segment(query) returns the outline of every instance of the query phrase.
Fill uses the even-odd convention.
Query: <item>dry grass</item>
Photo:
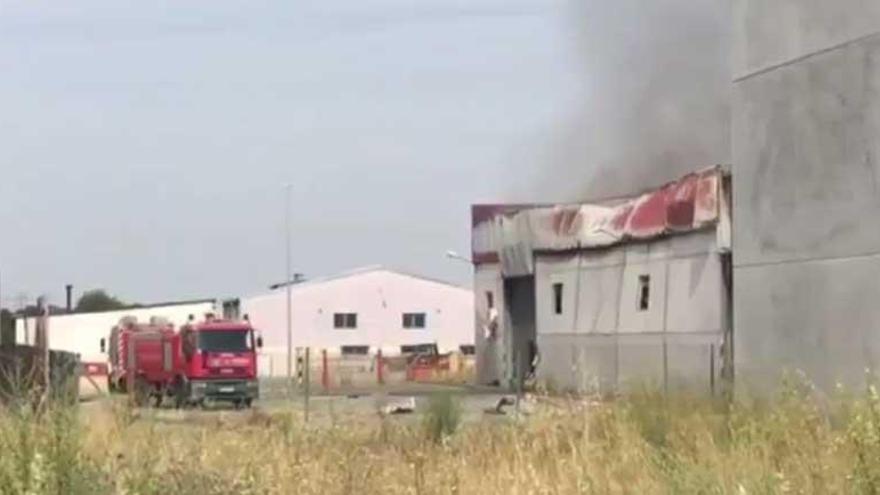
[[[587,406],[573,402],[541,409],[527,420],[464,425],[435,443],[429,420],[402,425],[388,419],[367,424],[306,428],[294,414],[228,416],[205,416],[203,421],[162,421],[137,417],[122,407],[106,407],[87,412],[61,408],[37,417],[13,408],[0,415],[0,490],[6,493],[179,493],[417,494],[722,493],[743,494],[798,493],[877,493],[880,489],[880,398],[874,389],[859,397],[851,397],[818,404],[807,386],[791,385],[771,406],[755,402],[740,403],[728,408],[710,401],[644,392],[614,404]]]

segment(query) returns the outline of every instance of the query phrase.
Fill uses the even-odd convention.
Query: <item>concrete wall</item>
[[[474,345],[474,296],[471,290],[387,270],[377,269],[326,280],[320,280],[294,286],[292,296],[293,346],[328,350],[329,355],[338,356],[342,346],[369,346],[370,355],[381,349],[386,356],[399,355],[401,345],[437,344],[441,352],[456,351],[462,345]],[[280,289],[267,294],[241,299],[241,312],[248,315],[264,340],[262,373],[278,375],[286,373],[287,328],[286,323],[286,290]],[[334,313],[357,313],[357,329],[334,329]],[[422,329],[407,329],[403,327],[402,313],[426,313],[426,327]]]
[[[719,350],[723,329],[721,264],[715,249],[715,232],[702,232],[641,244],[628,245],[603,251],[561,256],[540,255],[536,262],[536,293],[538,340],[541,356],[538,379],[559,388],[581,391],[610,391],[638,382],[652,382],[674,386],[695,385],[708,390],[712,373],[712,349]],[[650,275],[650,296],[648,310],[639,309],[639,276]],[[553,284],[563,283],[563,305],[561,314],[556,313]]]
[[[865,368],[873,368],[880,355],[880,230],[880,164],[880,2],[873,0],[735,0],[733,140],[735,308],[735,360],[738,383],[750,387],[777,383],[784,369],[802,369],[826,391],[839,382],[855,386],[863,382]]]

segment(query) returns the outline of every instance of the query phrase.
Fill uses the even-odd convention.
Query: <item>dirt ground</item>
[[[503,397],[513,402],[516,396],[494,388],[485,388],[462,385],[443,385],[410,383],[395,386],[383,387],[373,387],[368,389],[324,391],[319,389],[312,391],[308,400],[309,422],[319,426],[346,423],[370,423],[380,419],[380,411],[389,407],[416,405],[413,413],[385,415],[395,421],[406,422],[417,421],[428,406],[432,396],[436,394],[452,394],[458,401],[464,422],[475,422],[487,419],[495,421],[515,416],[515,406],[506,406],[504,415],[487,414],[492,411]],[[189,409],[181,411],[168,407],[140,410],[141,417],[172,423],[215,419],[234,422],[262,414],[272,415],[287,412],[304,415],[306,403],[304,394],[299,389],[289,394],[284,382],[261,384],[261,399],[256,402],[251,410],[237,410],[225,403],[210,404],[204,409]],[[98,407],[110,400],[124,400],[123,396],[98,396],[84,403],[87,408]]]

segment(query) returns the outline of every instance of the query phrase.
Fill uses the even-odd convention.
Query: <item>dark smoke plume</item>
[[[549,158],[542,166],[536,182],[541,194],[555,200],[590,199],[627,194],[674,179],[691,171],[730,160],[729,113],[731,82],[729,63],[729,6],[727,0],[573,0],[572,9],[583,82],[583,98],[572,119],[552,144]]]

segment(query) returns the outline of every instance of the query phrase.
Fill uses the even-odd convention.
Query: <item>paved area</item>
[[[379,393],[378,394],[355,396],[322,396],[311,398],[309,402],[310,418],[322,422],[338,422],[370,420],[378,418],[382,409],[389,405],[407,406],[412,402],[415,406],[414,413],[391,417],[398,418],[402,421],[420,416],[427,408],[430,400],[430,395],[390,395]],[[503,395],[499,394],[457,394],[456,399],[461,408],[463,422],[475,422],[487,417],[485,411],[494,407]],[[301,414],[305,408],[304,400],[298,398],[292,401],[280,401],[264,402],[258,405],[260,409],[269,412],[283,410],[293,410]]]
[[[310,415],[316,418],[326,418],[332,420],[350,420],[378,416],[381,409],[387,405],[415,403],[415,415],[423,413],[434,394],[448,394],[454,397],[460,406],[465,421],[474,421],[483,418],[485,410],[493,408],[502,397],[512,396],[496,388],[461,385],[413,383],[403,383],[394,385],[326,391],[317,386],[311,390],[309,401]],[[302,391],[297,390],[292,395],[288,394],[287,389],[281,381],[281,386],[263,385],[262,399],[257,407],[270,412],[275,410],[292,409],[301,413],[305,407],[305,399]]]
[[[514,400],[515,396],[493,388],[484,388],[461,385],[404,384],[399,386],[341,391],[331,391],[315,390],[308,400],[310,423],[318,425],[370,423],[380,420],[380,412],[386,405],[415,405],[413,413],[387,416],[388,420],[405,423],[418,422],[434,394],[451,394],[460,406],[463,422],[493,421],[502,420],[513,416],[514,406],[507,407],[508,416],[486,414],[487,410],[493,409],[502,397]],[[304,414],[306,404],[304,395],[299,392],[289,395],[283,386],[261,391],[262,399],[255,403],[253,410],[237,410],[226,404],[211,405],[206,409],[190,409],[181,411],[168,407],[140,411],[141,417],[172,423],[218,419],[232,422],[243,421],[262,414],[273,415],[290,411],[299,416]],[[98,398],[88,402],[86,407],[99,407],[108,400],[125,400],[120,396]]]

